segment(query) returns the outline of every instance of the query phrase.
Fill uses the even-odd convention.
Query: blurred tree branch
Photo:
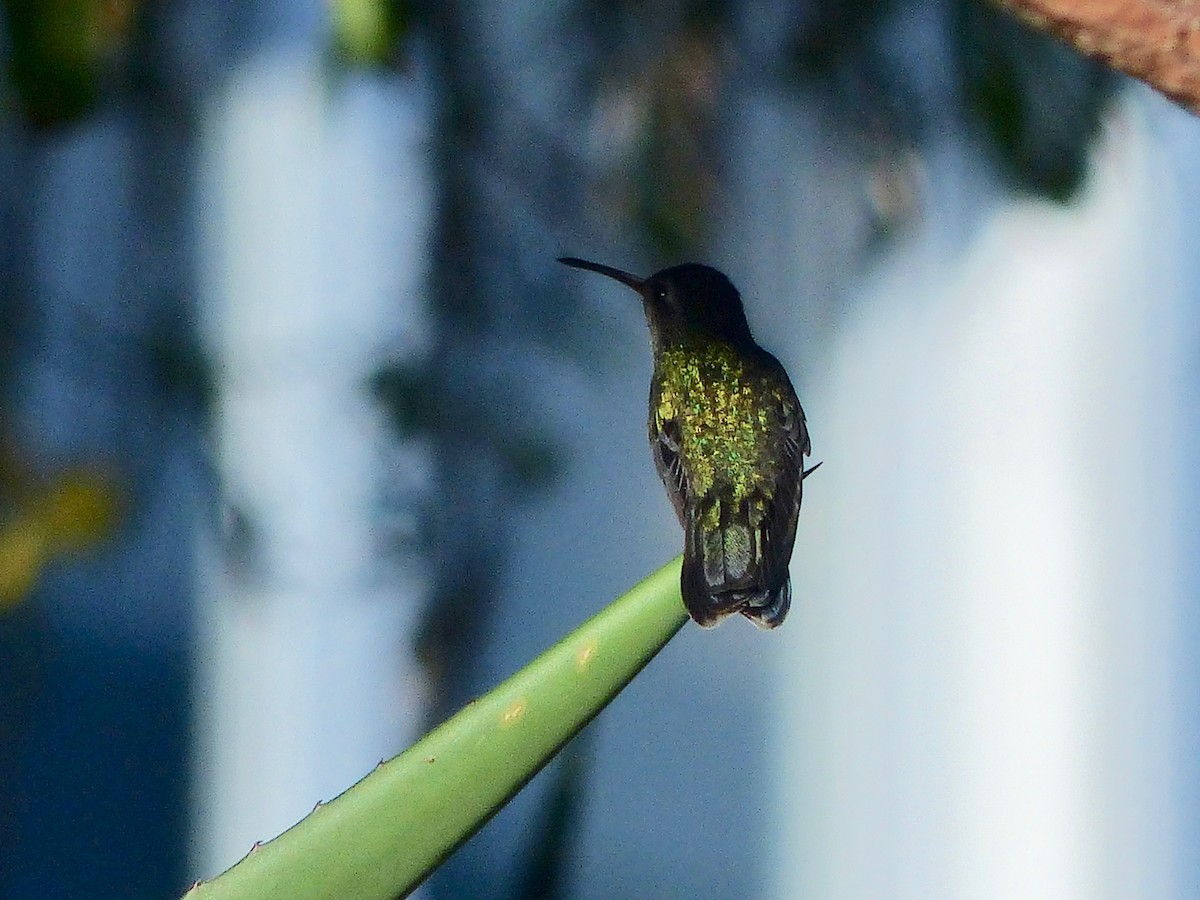
[[[1036,29],[1066,41],[1081,53],[1145,82],[1194,113],[1200,114],[1200,3],[1189,0],[1024,0],[993,0],[1001,7]]]

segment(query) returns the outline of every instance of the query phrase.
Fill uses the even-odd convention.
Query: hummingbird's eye
[[[668,290],[665,285],[659,284],[654,287],[654,296],[657,301],[665,302],[668,297]]]

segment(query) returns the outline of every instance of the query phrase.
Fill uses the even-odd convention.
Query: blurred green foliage
[[[1063,202],[1070,200],[1084,181],[1089,143],[1098,131],[1101,110],[1118,83],[1114,72],[1076,53],[1066,45],[1028,27],[993,6],[976,0],[956,0],[953,36],[966,109],[985,137],[984,143],[1003,175],[1015,189]]]
[[[394,64],[400,59],[403,39],[411,29],[415,4],[409,0],[329,0],[332,31],[332,47],[337,58],[348,66],[373,67]]]
[[[138,0],[2,0],[9,43],[8,74],[26,115],[35,126],[43,127],[73,121],[85,115],[94,107],[109,69],[128,44],[139,8]]]

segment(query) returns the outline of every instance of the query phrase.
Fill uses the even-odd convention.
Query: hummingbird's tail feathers
[[[765,630],[773,629],[783,622],[789,610],[791,602],[790,578],[789,577],[775,593],[766,595],[765,601],[760,604],[754,600],[740,610],[741,614],[750,620],[759,628]]]
[[[768,521],[752,514],[755,503],[721,504],[715,500],[700,506],[685,524],[685,548],[681,585],[684,602],[692,619],[709,628],[731,614],[740,612],[761,628],[774,628],[784,620],[790,604],[790,590],[785,558],[782,569],[771,564],[773,558]],[[718,515],[712,515],[719,505]]]
[[[802,471],[801,480],[805,479],[819,468],[823,464],[823,460],[806,469]]]
[[[754,542],[745,522],[732,522],[727,511],[728,505],[711,498],[696,509],[685,522],[685,542],[681,589],[685,605],[694,620],[706,627],[715,625],[724,618],[741,610],[755,586],[755,572],[753,566]]]
[[[728,616],[741,610],[747,603],[743,595],[733,594],[711,593],[701,567],[685,555],[681,581],[681,589],[685,606],[691,618],[704,628],[713,627]]]

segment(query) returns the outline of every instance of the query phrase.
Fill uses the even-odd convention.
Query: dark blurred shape
[[[101,92],[101,85],[112,64],[128,44],[139,5],[135,0],[2,0],[9,42],[9,76],[29,120],[38,127],[47,127],[76,120],[86,114],[95,104]]]
[[[722,156],[721,136],[722,100],[735,61],[730,26],[732,5],[708,0],[692,0],[658,5],[627,1],[618,3],[593,2],[582,4],[578,21],[579,39],[595,45],[595,127],[615,151],[602,167],[597,201],[610,208],[615,218],[639,225],[656,256],[674,260],[698,255],[710,237],[709,227],[718,197]]]
[[[503,404],[464,404],[451,393],[443,390],[427,369],[395,365],[382,368],[371,377],[369,387],[383,408],[391,425],[400,436],[410,437],[423,433],[455,436],[466,444],[472,444],[494,456],[508,488],[519,495],[550,486],[566,465],[559,447],[547,430],[535,425],[518,426],[505,414],[517,404],[522,393],[520,385],[501,383],[493,385],[497,398],[503,398]]]
[[[421,368],[391,365],[378,370],[370,379],[369,387],[386,412],[389,422],[400,436],[410,436],[433,426],[436,420],[436,409],[431,394],[428,377]]]
[[[1105,67],[1089,60],[1054,39],[1026,27],[999,10],[977,0],[956,0],[951,29],[967,112],[982,129],[1002,173],[1014,187],[1060,201],[1070,200],[1086,175],[1087,149],[1098,129],[1101,110],[1115,88],[1117,77]]]
[[[869,42],[880,20],[893,7],[893,0],[825,0],[818,2],[799,5],[797,11],[799,18],[789,49],[794,67],[803,77],[814,78],[826,76],[845,63],[848,57],[858,56]]]
[[[512,895],[513,900],[563,900],[570,896],[570,879],[576,840],[582,821],[591,771],[593,729],[589,726],[563,749],[559,765],[551,770],[553,781],[528,844],[531,852]]]
[[[647,113],[647,127],[636,163],[633,178],[636,212],[643,222],[652,245],[665,259],[686,258],[710,236],[708,227],[718,183],[719,143],[716,128],[722,83],[726,74],[726,62],[722,57],[721,34],[717,23],[704,21],[685,30],[649,72],[649,82],[641,87],[649,106]]]
[[[1075,193],[1086,173],[1087,149],[1098,128],[1099,116],[1117,81],[1112,72],[1051,38],[1029,29],[981,0],[952,0],[944,15],[892,0],[821,1],[796,8],[791,17],[792,37],[785,43],[791,77],[828,92],[830,110],[860,130],[872,168],[891,167],[890,158],[905,156],[947,127],[946,117],[964,117],[979,133],[983,149],[1013,188],[1065,202]],[[897,37],[915,35],[912,23],[918,20],[928,45],[924,54],[897,52]],[[938,55],[946,40],[952,67],[948,73]],[[945,35],[936,40],[928,27],[944,21]],[[945,102],[949,93],[961,102],[957,109]]]
[[[120,897],[124,900],[150,900],[179,895],[186,888],[184,871],[190,783],[184,764],[190,749],[188,657],[149,657],[88,635],[55,628],[30,607],[8,628],[0,631],[0,722],[0,764],[15,764],[20,777],[4,782],[0,818],[4,831],[0,895],[9,898],[75,898]]]
[[[216,388],[212,362],[201,345],[192,323],[182,316],[163,314],[148,331],[145,337],[148,364],[154,376],[162,402],[176,409],[184,409],[196,413],[198,420],[207,423],[215,402]]]

